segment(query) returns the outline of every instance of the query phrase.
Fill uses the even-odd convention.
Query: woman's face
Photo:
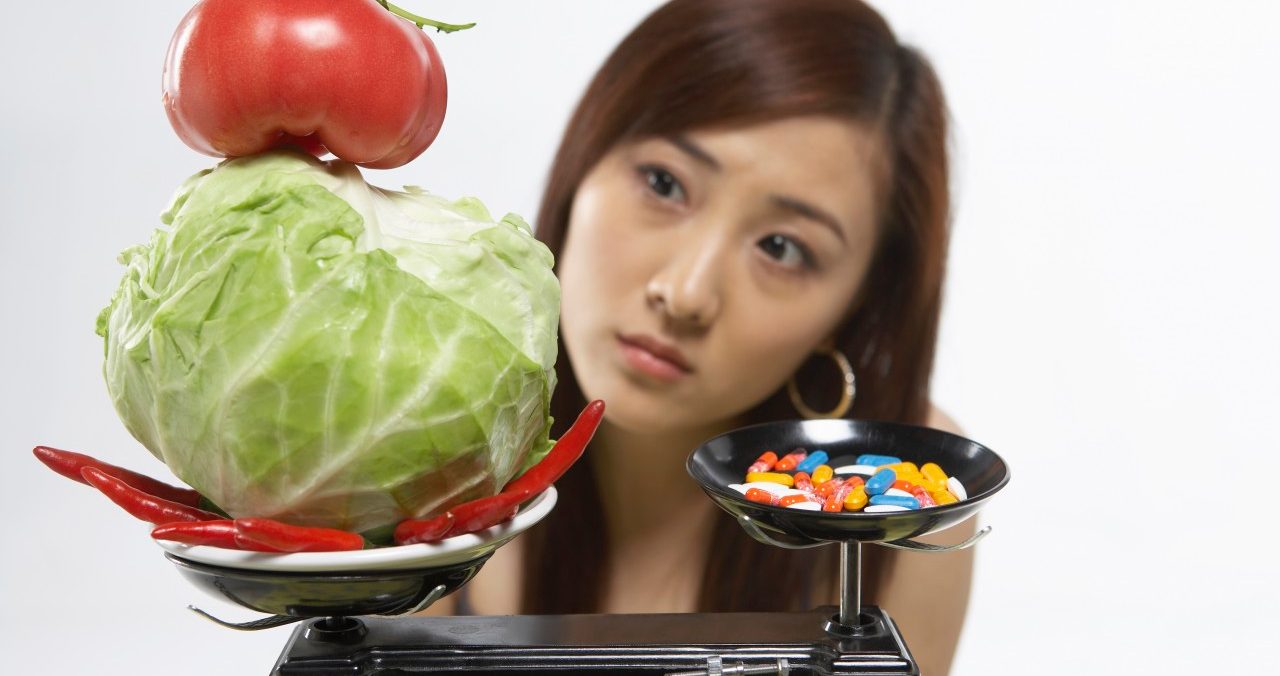
[[[850,122],[807,116],[732,130],[693,132],[677,137],[650,139],[614,148],[584,179],[573,202],[566,242],[558,264],[563,296],[561,330],[576,377],[588,399],[605,399],[612,423],[637,431],[665,431],[727,423],[778,390],[819,344],[830,337],[852,304],[875,250],[878,142],[873,132]]]

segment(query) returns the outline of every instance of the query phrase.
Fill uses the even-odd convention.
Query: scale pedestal
[[[272,673],[279,676],[313,676],[323,674],[396,674],[476,672],[493,675],[524,674],[533,672],[647,674],[919,674],[916,666],[894,622],[877,607],[862,607],[863,631],[846,639],[823,630],[823,624],[838,619],[836,607],[823,607],[809,612],[768,613],[679,614],[325,618],[309,620],[295,629]]]

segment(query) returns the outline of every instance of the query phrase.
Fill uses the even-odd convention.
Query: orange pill
[[[783,507],[787,507],[793,504],[810,501],[809,496],[801,494],[793,494],[782,497],[777,504]]]
[[[801,451],[797,451],[788,454],[777,461],[774,467],[775,470],[782,471],[790,471],[795,469],[797,465],[807,457],[807,452]]]
[[[771,493],[762,489],[756,488],[751,488],[746,491],[745,496],[747,500],[758,503],[772,505],[777,504],[777,498]]]

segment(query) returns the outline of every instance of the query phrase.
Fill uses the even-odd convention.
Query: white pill
[[[962,501],[967,499],[967,493],[961,482],[955,477],[950,477],[947,482],[947,488],[957,499]]]
[[[802,509],[807,512],[816,512],[821,510],[822,506],[815,502],[798,502],[793,505],[787,505],[787,509]]]
[[[745,495],[747,489],[745,485],[739,484],[731,484],[727,487]]]
[[[909,511],[908,507],[897,505],[869,505],[862,511],[869,513],[900,512],[898,511]]]
[[[750,482],[743,485],[743,493],[745,494],[746,490],[752,488],[758,488],[766,491],[776,496],[780,497],[792,490],[784,485],[772,482]]]
[[[779,494],[779,497],[785,497],[795,495],[805,495],[804,491],[792,488],[793,489],[788,489],[784,492]]]
[[[915,496],[906,491],[896,488],[890,488],[885,491],[884,495],[887,495],[903,497],[910,497],[914,498]]]
[[[834,469],[834,474],[839,475],[851,475],[855,474],[868,476],[872,476],[877,472],[877,467],[870,465],[858,465],[844,465]]]

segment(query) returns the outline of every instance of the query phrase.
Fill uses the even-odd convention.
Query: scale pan
[[[948,528],[968,518],[1009,481],[1009,467],[995,452],[969,439],[934,429],[887,422],[835,419],[773,422],[737,429],[711,439],[693,451],[687,462],[687,470],[709,496],[748,529],[758,528],[766,538],[783,546],[798,547],[830,542],[858,541],[863,542],[893,541],[919,536]],[[908,511],[881,513],[831,513],[800,510],[751,502],[729,485],[742,483],[748,467],[765,451],[772,450],[780,456],[796,448],[827,451],[831,467],[854,464],[856,456],[867,453],[893,456],[921,465],[932,461],[964,485],[969,498],[953,504]]]
[[[314,617],[376,614],[387,615],[416,612],[454,591],[473,578],[494,551],[545,517],[557,502],[556,488],[551,487],[523,505],[513,519],[476,533],[460,535],[434,543],[375,548],[357,551],[272,554],[157,541],[185,579],[214,596],[260,612],[293,617]]]

